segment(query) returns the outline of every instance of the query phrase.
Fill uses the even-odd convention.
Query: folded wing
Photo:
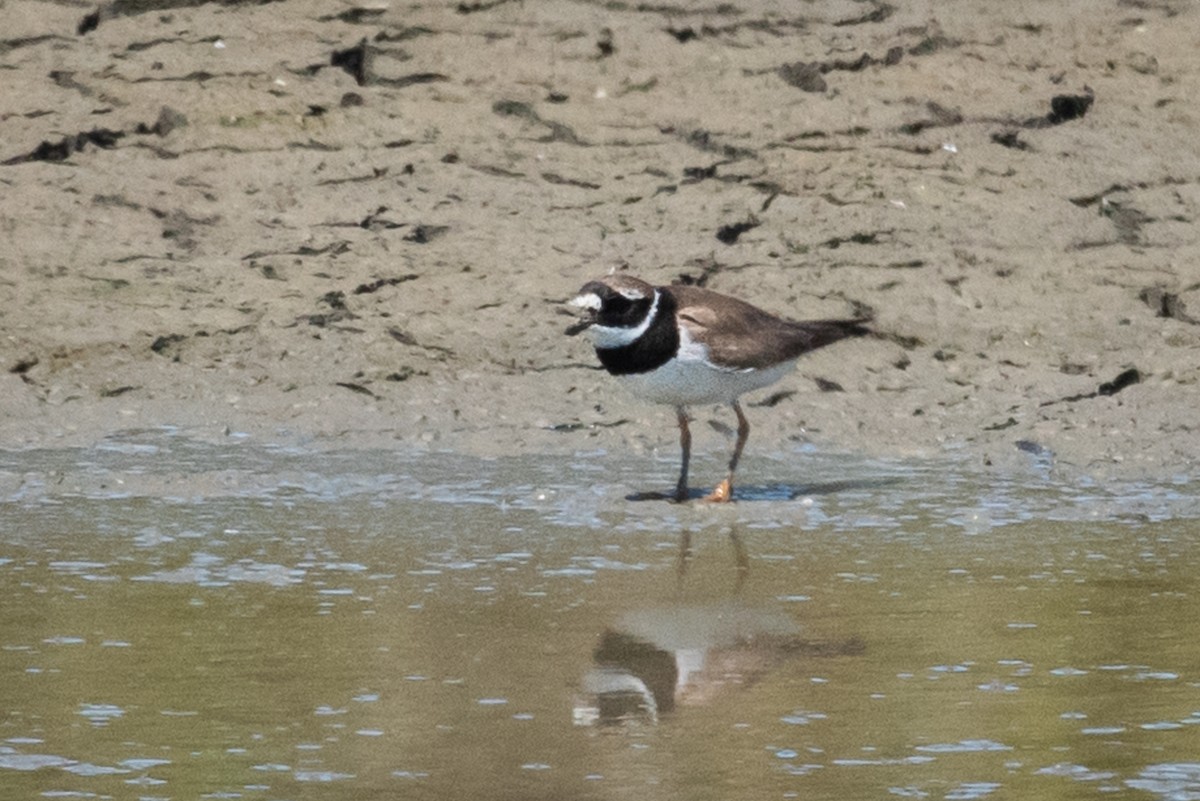
[[[692,339],[708,347],[710,360],[717,366],[732,369],[761,369],[795,359],[803,354],[846,338],[868,335],[870,318],[834,319],[796,322],[785,320],[742,301],[695,287],[673,286],[668,289],[678,301],[680,319],[687,327]]]

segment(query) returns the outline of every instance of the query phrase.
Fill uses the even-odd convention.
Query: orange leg
[[[735,400],[732,405],[738,420],[737,437],[735,447],[730,460],[727,477],[703,500],[711,502],[728,502],[732,500],[733,482],[735,472],[750,431],[750,426],[740,406],[739,402]]]

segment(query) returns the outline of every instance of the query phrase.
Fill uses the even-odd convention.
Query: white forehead
[[[602,305],[601,300],[597,294],[589,292],[578,296],[569,301],[569,305],[579,308],[599,311]]]

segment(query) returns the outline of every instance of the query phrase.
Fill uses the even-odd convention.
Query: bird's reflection
[[[734,549],[735,578],[732,596],[728,600],[704,605],[674,604],[628,611],[602,633],[592,655],[592,667],[585,673],[573,711],[576,724],[589,726],[655,724],[679,708],[710,703],[759,681],[769,672],[791,659],[858,654],[865,650],[860,640],[830,641],[808,638],[799,622],[776,607],[750,605],[739,599],[750,569],[746,550],[735,530],[728,532]],[[690,534],[685,533],[681,538],[678,572],[682,582],[692,557]]]

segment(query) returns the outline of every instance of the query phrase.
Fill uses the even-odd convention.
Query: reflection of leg
[[[684,579],[688,570],[692,556],[691,541],[691,532],[686,530],[681,533],[677,567],[677,575],[680,582]]]
[[[731,405],[738,419],[737,437],[734,450],[730,460],[727,478],[718,485],[704,500],[712,502],[727,502],[732,499],[733,479],[739,461],[750,431],[750,426],[740,406],[739,402],[735,400]]]
[[[748,557],[743,544],[735,529],[731,528],[729,534],[730,540],[734,550],[736,568],[737,572],[735,583],[735,594],[739,594],[748,575],[749,567]]]
[[[680,441],[682,456],[680,473],[674,497],[675,501],[681,502],[687,499],[688,474],[689,468],[691,444],[691,438],[688,418],[685,407],[676,407],[678,424],[680,431]]]

